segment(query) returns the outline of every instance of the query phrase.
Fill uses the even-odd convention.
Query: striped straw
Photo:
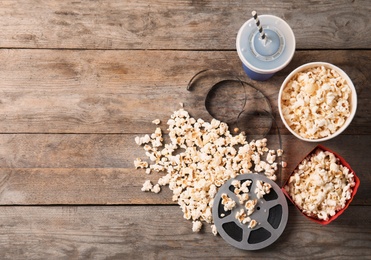
[[[263,30],[262,25],[261,27],[260,21],[259,19],[256,11],[252,11],[252,15],[255,21],[256,25],[258,28],[261,38],[261,39],[266,40],[266,35]]]

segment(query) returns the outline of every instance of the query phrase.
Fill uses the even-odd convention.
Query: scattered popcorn
[[[294,171],[292,175],[289,179],[285,189],[298,207],[301,209],[304,214],[326,221],[338,211],[345,207],[346,201],[350,199],[353,189],[355,185],[354,176],[347,167],[342,165],[339,160],[333,153],[318,149],[316,152],[310,155],[302,161]]]
[[[216,226],[213,224],[211,226],[211,230],[214,236],[216,236],[218,233]]]
[[[222,200],[222,205],[224,205],[224,211],[229,211],[233,209],[236,205],[236,202],[230,198],[229,198],[227,194],[223,193],[221,196]]]
[[[254,213],[258,200],[254,199],[249,200],[249,188],[252,182],[251,180],[245,180],[242,184],[240,180],[232,180],[231,184],[234,188],[233,191],[239,199],[240,205],[244,205],[244,208],[241,208],[235,212],[235,217],[240,223],[244,224],[248,224],[248,228],[254,228],[257,224],[256,220],[249,218]],[[230,205],[233,201],[233,207],[227,210],[232,210],[236,205],[235,201],[229,198],[227,194],[224,193],[220,195],[222,199],[221,204],[224,205],[224,209],[226,212],[226,205]]]
[[[246,181],[242,183],[241,188],[240,186],[241,192],[242,192],[247,195],[249,194],[247,194],[249,191],[249,186],[251,185],[252,181],[248,180],[246,180]]]
[[[266,159],[268,163],[273,164],[276,159],[276,151],[274,150],[269,150],[267,155],[267,159]]]
[[[258,199],[263,198],[263,196],[270,193],[270,189],[272,188],[270,184],[262,181],[257,181],[257,183],[255,191],[254,191]]]
[[[282,113],[284,118],[287,123],[296,133],[305,138],[312,139],[317,139],[326,137],[336,132],[345,122],[350,115],[351,99],[351,90],[345,79],[344,79],[334,70],[322,66],[318,66],[298,73],[290,80],[283,90],[281,101],[282,101]]]
[[[151,138],[148,134],[142,137],[135,137],[135,142],[139,145],[146,144],[150,142],[151,140]]]
[[[153,187],[153,185],[150,180],[146,180],[143,185],[141,189],[143,191],[151,191],[151,190]]]
[[[136,169],[140,168],[144,169],[148,167],[148,163],[144,161],[143,162],[140,158],[136,158],[134,162],[134,165]]]
[[[161,122],[159,119],[156,119],[151,122],[154,124],[159,125]]]
[[[242,206],[248,199],[249,201],[249,196],[248,194],[249,190],[245,191],[247,190],[241,192],[244,192],[241,194],[239,194],[235,195],[239,198],[239,202]]]
[[[252,221],[256,221],[252,219],[248,216],[246,217],[242,220],[242,224],[246,224]],[[254,228],[249,226],[248,226],[250,228]]]
[[[240,210],[236,212],[235,217],[237,219],[242,223],[242,222],[247,216],[244,210],[244,209],[241,208]]]
[[[159,184],[158,183],[156,184],[151,188],[151,192],[153,192],[157,194],[158,193],[161,191],[161,188]]]
[[[167,122],[170,141],[164,145],[161,128],[157,127],[153,134],[135,138],[136,143],[143,146],[146,155],[152,163],[147,165],[136,159],[134,163],[136,168],[145,168],[147,175],[154,171],[166,173],[159,178],[154,186],[149,182],[144,183],[142,191],[160,192],[160,186],[168,185],[169,189],[173,192],[172,200],[179,204],[185,219],[193,221],[193,229],[196,233],[201,227],[202,221],[213,224],[211,211],[214,199],[219,187],[231,178],[235,178],[238,175],[248,173],[261,173],[272,180],[276,180],[277,163],[275,153],[267,147],[267,139],[247,141],[243,132],[233,136],[230,132],[227,124],[215,119],[208,122],[190,117],[187,111],[182,108],[172,114]],[[238,181],[234,184],[239,188],[234,192],[243,206],[249,199],[248,193],[251,182],[246,181],[242,183]],[[231,210],[236,206],[236,202],[225,196],[224,203],[225,211]],[[247,223],[252,220],[246,217],[243,221]]]
[[[233,180],[231,184],[235,187],[235,190],[241,187],[241,182],[240,181],[235,179],[236,180]]]
[[[249,222],[248,227],[248,228],[252,229],[259,223],[255,220],[253,219]]]
[[[255,199],[253,200],[249,200],[245,203],[245,207],[247,211],[247,215],[249,216],[254,212],[256,204],[257,204],[257,200]]]
[[[194,232],[199,232],[201,230],[202,226],[202,222],[198,220],[191,222],[193,223],[192,230]]]

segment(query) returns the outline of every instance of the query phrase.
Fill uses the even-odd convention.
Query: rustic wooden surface
[[[258,1],[117,1],[23,1],[0,1],[0,259],[177,259],[192,258],[205,259],[254,258],[311,259],[315,258],[352,259],[371,259],[371,181],[369,156],[371,149],[370,83],[371,59],[370,14],[371,2],[367,0],[311,1],[304,0]],[[298,66],[311,61],[325,61],[340,66],[352,78],[358,94],[357,114],[348,129],[341,136],[322,144],[341,154],[350,164],[361,180],[361,185],[351,205],[339,219],[325,227],[307,220],[290,204],[289,222],[281,238],[268,248],[255,252],[238,250],[225,243],[221,237],[212,235],[207,224],[201,233],[192,233],[191,222],[183,219],[181,209],[171,201],[171,192],[166,188],[159,194],[146,193],[139,191],[145,179],[158,180],[159,174],[146,175],[143,171],[134,169],[133,161],[137,157],[145,158],[143,149],[134,143],[135,136],[154,132],[155,126],[150,122],[158,117],[163,123],[159,126],[166,130],[166,121],[180,103],[195,117],[210,118],[204,106],[205,89],[187,91],[186,86],[193,75],[201,70],[212,68],[232,72],[261,90],[269,99],[283,139],[284,159],[289,164],[277,181],[281,186],[296,165],[316,144],[302,142],[289,134],[278,117],[277,98],[279,87],[288,73]],[[293,61],[266,83],[253,81],[244,76],[235,48],[235,38],[238,30],[253,9],[282,17],[292,26],[298,46]],[[269,134],[269,143],[274,147],[279,146],[273,132]]]

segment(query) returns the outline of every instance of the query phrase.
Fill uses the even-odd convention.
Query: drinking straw
[[[255,21],[256,25],[257,26],[262,40],[264,40],[264,43],[266,43],[266,35],[263,30],[262,25],[261,27],[260,21],[259,19],[256,11],[252,11],[252,15]]]

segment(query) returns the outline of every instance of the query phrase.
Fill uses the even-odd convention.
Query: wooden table
[[[0,6],[0,215],[0,259],[146,259],[221,258],[344,259],[371,259],[371,168],[370,157],[371,145],[370,86],[371,56],[370,18],[371,4],[369,0],[309,1],[305,0],[257,1],[168,1],[164,0],[108,1],[1,1]],[[262,91],[269,99],[282,134],[284,159],[288,164],[279,179],[280,186],[296,165],[316,144],[299,141],[285,129],[279,117],[277,106],[278,91],[284,79],[294,68],[311,61],[326,61],[341,67],[352,78],[358,94],[358,108],[354,120],[343,134],[322,144],[342,155],[350,164],[361,180],[361,185],[350,207],[334,222],[327,226],[321,226],[305,218],[289,202],[289,219],[284,233],[274,244],[260,251],[243,251],[230,246],[219,236],[213,236],[207,224],[200,233],[192,233],[192,222],[185,220],[179,206],[171,200],[172,192],[166,187],[158,194],[141,192],[141,187],[146,178],[156,182],[161,174],[146,175],[144,170],[136,170],[133,163],[136,157],[146,158],[143,148],[136,145],[134,138],[154,131],[152,120],[159,118],[166,133],[166,120],[183,103],[186,110],[194,117],[205,117],[202,97],[186,90],[187,82],[200,70],[214,68],[232,71]],[[235,49],[236,33],[255,8],[261,14],[273,14],[285,19],[293,29],[298,44],[292,63],[266,82],[253,81],[245,76]]]

